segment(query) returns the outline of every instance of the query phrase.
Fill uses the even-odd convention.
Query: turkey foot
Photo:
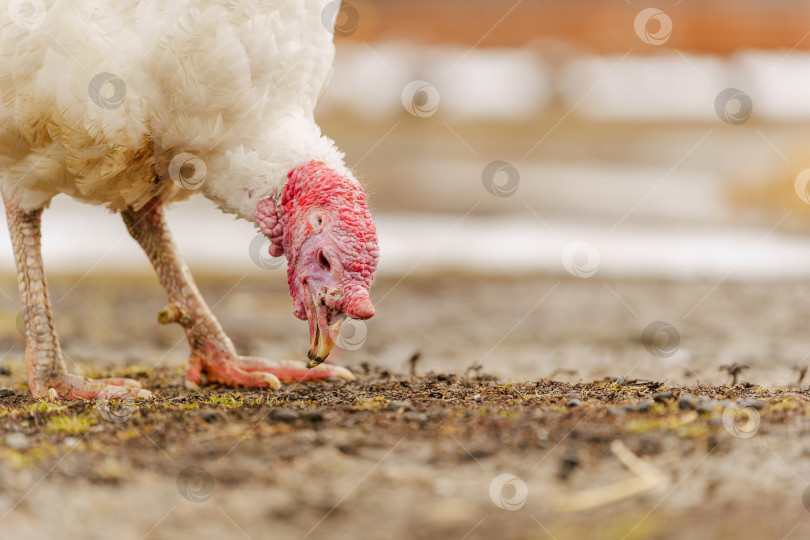
[[[279,389],[281,383],[334,379],[354,380],[354,375],[344,367],[323,364],[313,369],[308,369],[303,362],[289,360],[276,362],[253,356],[241,356],[237,355],[224,357],[216,353],[200,354],[192,353],[186,373],[186,386],[191,389],[205,382],[233,386],[257,387]]]
[[[321,364],[314,368],[308,368],[305,363],[293,360],[288,360],[276,362],[257,357],[239,357],[238,363],[241,369],[251,372],[271,373],[283,382],[297,382],[313,380],[340,379],[351,381],[355,379],[354,375],[346,368],[339,366],[327,364]]]
[[[64,398],[103,399],[122,398],[127,397],[150,398],[154,395],[147,390],[143,389],[137,380],[126,378],[110,378],[94,379],[70,373],[64,373],[47,379],[32,381],[30,388],[34,397],[52,399],[56,397]]]
[[[185,378],[187,387],[193,389],[204,383],[214,383],[226,385],[278,389],[282,381],[287,382],[339,378],[352,381],[353,375],[344,368],[328,365],[309,370],[302,362],[275,362],[255,357],[238,355],[232,342],[208,307],[172,240],[164,219],[162,206],[156,201],[139,210],[130,209],[121,213],[130,233],[143,248],[156,270],[159,278],[169,298],[169,304],[158,313],[158,322],[163,324],[178,323],[183,327],[191,349],[189,364]]]
[[[17,269],[18,285],[22,303],[26,345],[25,358],[30,391],[35,398],[105,398],[129,396],[145,398],[152,397],[152,393],[142,389],[140,383],[132,379],[122,378],[94,379],[69,373],[64,361],[54,323],[41,256],[41,216],[43,209],[23,210],[4,195],[4,200]]]

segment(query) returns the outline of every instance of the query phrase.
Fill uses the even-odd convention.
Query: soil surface
[[[158,326],[154,318],[164,299],[153,277],[94,275],[50,278],[57,322],[71,369],[91,376],[126,375],[138,379],[158,396],[153,401],[38,401],[27,393],[13,277],[0,278],[1,337],[0,390],[0,538],[554,538],[558,539],[805,538],[810,534],[810,393],[803,372],[809,287],[795,283],[759,284],[576,280],[543,277],[419,276],[380,282],[373,293],[380,314],[336,351],[334,361],[352,368],[358,380],[291,384],[277,391],[206,386],[201,393],[183,389],[182,374],[186,348],[180,328]],[[306,326],[292,317],[283,279],[234,276],[199,278],[201,288],[240,350],[275,357],[300,357],[307,344]]]

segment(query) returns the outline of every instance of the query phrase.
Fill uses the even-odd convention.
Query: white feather
[[[313,110],[330,71],[334,53],[331,30],[324,25],[322,12],[329,0],[0,0],[0,190],[27,209],[45,205],[59,193],[115,210],[142,205],[155,196],[167,202],[183,199],[193,193],[170,179],[169,164],[176,155],[187,152],[203,160],[208,172],[200,190],[227,212],[252,220],[257,201],[276,191],[290,170],[314,158],[347,175],[340,153],[314,122]],[[107,106],[92,97],[91,81],[105,73],[114,76],[113,84],[101,87]],[[116,97],[123,84],[126,92],[119,104]]]

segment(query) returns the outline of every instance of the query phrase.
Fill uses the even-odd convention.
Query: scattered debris
[[[549,375],[549,379],[554,380],[558,375],[562,375],[571,377],[575,376],[578,372],[578,370],[572,369],[558,368],[553,370],[551,374]]]
[[[285,422],[292,422],[300,418],[301,414],[293,409],[287,408],[277,408],[272,410],[269,416],[270,420]]]
[[[808,366],[804,365],[805,366],[798,366],[798,365],[793,367],[793,370],[798,372],[798,379],[796,383],[796,387],[799,387],[805,378],[808,370]]]
[[[11,433],[5,436],[5,444],[10,448],[17,451],[22,452],[28,450],[30,446],[30,442],[28,437],[22,433]]]
[[[719,371],[724,371],[728,373],[732,378],[731,387],[736,386],[738,379],[739,375],[745,370],[749,369],[749,366],[745,365],[740,365],[735,362],[729,365],[722,365],[719,367]]]
[[[409,372],[411,377],[416,377],[416,367],[418,362],[421,358],[422,354],[421,351],[416,350],[412,355],[408,361],[409,368]]]
[[[614,440],[610,446],[612,452],[624,466],[628,468],[635,476],[610,485],[588,489],[563,498],[557,505],[557,511],[576,512],[596,508],[617,502],[656,488],[660,488],[668,484],[667,477],[655,467],[640,458],[631,451],[619,440]]]
[[[696,397],[692,395],[687,393],[682,393],[678,401],[678,405],[679,409],[684,410],[695,410],[697,407],[697,402]]]

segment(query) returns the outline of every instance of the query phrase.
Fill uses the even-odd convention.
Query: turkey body
[[[63,193],[83,202],[105,206],[111,210],[138,209],[154,199],[170,203],[200,191],[217,203],[222,210],[251,220],[258,200],[277,190],[286,173],[298,164],[316,158],[341,170],[343,157],[321,133],[313,119],[313,109],[326,82],[334,54],[331,30],[324,22],[325,1],[221,0],[35,0],[26,2],[2,0],[0,6],[0,189],[23,210],[46,206],[53,196]],[[191,159],[196,185],[181,181],[189,171],[179,169]]]

